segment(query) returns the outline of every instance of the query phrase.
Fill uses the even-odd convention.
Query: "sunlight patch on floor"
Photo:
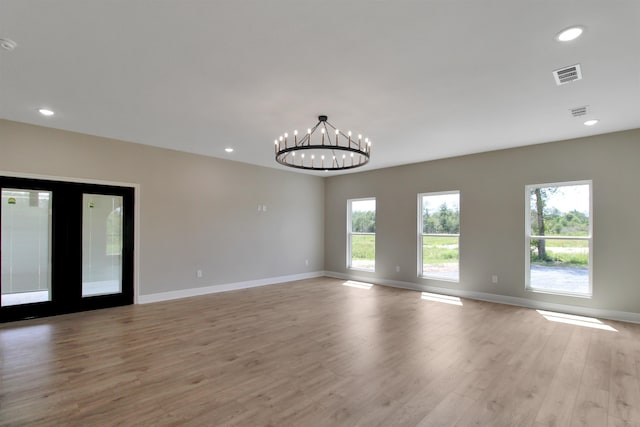
[[[370,290],[373,286],[373,284],[363,282],[359,282],[350,280],[342,283],[343,286],[346,286],[356,288]]]
[[[541,310],[535,310],[546,319],[550,321],[575,325],[616,332],[616,329],[595,318],[581,316],[562,313],[552,312]]]
[[[40,345],[51,341],[55,329],[49,324],[21,326],[10,328],[0,330],[0,346],[10,349],[18,349],[22,346],[31,346]],[[42,349],[40,350],[43,352],[46,350]]]
[[[421,297],[422,300],[426,300],[454,305],[462,306],[463,304],[459,297],[444,295],[425,292],[422,292]]]

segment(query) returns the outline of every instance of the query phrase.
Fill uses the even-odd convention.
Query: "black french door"
[[[134,217],[134,188],[9,177],[0,176],[1,203],[0,216],[0,322],[133,304]]]

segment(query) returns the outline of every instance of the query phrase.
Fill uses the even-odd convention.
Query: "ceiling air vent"
[[[587,106],[583,106],[579,107],[571,108],[570,111],[573,117],[578,117],[583,116],[587,114]]]
[[[561,85],[582,79],[581,68],[579,64],[574,65],[553,71],[553,75],[557,85]]]

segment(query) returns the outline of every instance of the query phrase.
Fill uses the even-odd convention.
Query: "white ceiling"
[[[363,170],[635,128],[640,128],[640,1],[636,0],[339,0],[121,0],[99,1],[73,0],[0,0],[0,38],[10,38],[18,44],[13,53],[0,49],[0,114],[1,118],[279,168],[274,160],[273,139],[285,132],[313,126],[321,113],[340,129],[363,133],[373,141],[371,162]],[[577,63],[582,65],[583,80],[558,87],[551,71]],[[583,37],[563,45],[554,39],[557,31],[576,24],[587,27]],[[568,109],[588,104],[590,115],[574,119]],[[48,119],[35,111],[45,105],[57,113]],[[596,126],[587,127],[582,124],[588,117],[601,120]],[[228,145],[236,150],[230,155],[223,151]]]

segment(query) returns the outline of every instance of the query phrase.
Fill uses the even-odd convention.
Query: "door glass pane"
[[[83,274],[82,297],[113,294],[122,292],[122,258],[123,236],[123,196],[83,194]]]
[[[48,191],[3,188],[1,198],[1,262],[0,266],[1,276],[1,306],[7,306],[47,301],[51,301],[51,208],[52,194]]]

